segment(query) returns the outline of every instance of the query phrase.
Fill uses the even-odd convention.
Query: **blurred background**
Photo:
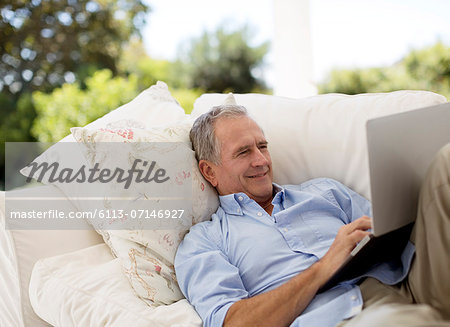
[[[226,1],[196,0],[2,0],[0,6],[0,146],[1,165],[0,188],[4,188],[4,142],[56,142],[68,134],[71,126],[83,126],[135,97],[138,93],[160,80],[167,82],[172,94],[189,114],[195,99],[204,92],[264,93],[295,97],[334,92],[353,94],[369,92],[385,92],[403,89],[421,89],[439,93],[450,99],[450,0],[378,0],[230,0]]]

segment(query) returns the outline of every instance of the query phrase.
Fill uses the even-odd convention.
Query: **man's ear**
[[[199,163],[199,169],[204,178],[214,187],[216,187],[218,183],[215,174],[215,169],[214,165],[210,162],[206,160],[200,160]]]

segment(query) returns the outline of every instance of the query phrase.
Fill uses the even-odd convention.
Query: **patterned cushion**
[[[152,229],[136,226],[130,229],[113,230],[108,228],[107,224],[103,221],[97,222],[94,226],[101,234],[116,256],[122,259],[124,270],[136,293],[150,305],[170,304],[184,297],[177,284],[173,265],[176,249],[190,226],[201,221],[208,220],[218,207],[218,199],[216,191],[204,180],[199,170],[188,136],[191,124],[188,120],[183,123],[165,128],[142,129],[126,127],[115,129],[101,129],[73,128],[72,133],[74,137],[85,149],[86,158],[90,164],[99,163],[99,168],[118,165],[121,157],[128,158],[142,155],[142,144],[146,142],[182,142],[189,150],[190,172],[183,176],[183,183],[192,183],[192,200],[189,208],[186,208],[184,215],[184,228],[170,229]],[[116,196],[106,196],[103,209],[116,208],[117,203],[110,198],[129,198],[134,199],[140,196],[151,198],[160,194],[152,194],[152,188],[142,183],[136,187],[130,187],[127,191],[118,186]],[[128,152],[120,155],[106,149],[103,153],[99,144],[103,142],[112,142],[133,143],[140,146],[126,148]],[[185,159],[177,155],[180,147],[166,147],[163,154],[171,159],[170,165],[174,167],[183,166]],[[168,186],[173,190],[180,186],[180,179],[172,178],[173,184]],[[136,203],[130,200],[129,205],[134,210],[138,209]],[[112,188],[114,184],[109,183],[107,187]],[[93,210],[87,206],[83,210]]]

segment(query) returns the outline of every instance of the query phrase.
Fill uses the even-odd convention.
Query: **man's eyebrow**
[[[250,144],[246,144],[246,145],[241,146],[234,151],[234,155],[236,155],[243,151],[244,151],[250,148],[251,146]]]
[[[235,150],[233,154],[236,155],[243,151],[247,150],[247,149],[251,148],[251,144],[248,144],[241,146]],[[263,146],[268,145],[268,142],[265,140],[257,142],[257,146]]]
[[[257,143],[259,146],[264,145],[268,145],[268,141],[266,140],[262,140],[264,141],[260,141]]]

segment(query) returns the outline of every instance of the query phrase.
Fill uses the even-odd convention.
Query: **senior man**
[[[267,142],[261,129],[242,106],[224,105],[216,107],[198,118],[192,127],[191,138],[202,174],[220,194],[220,205],[212,220],[195,225],[179,246],[175,261],[176,274],[181,290],[200,315],[205,326],[300,326],[371,325],[436,325],[449,326],[435,309],[428,305],[411,305],[415,302],[427,302],[427,296],[439,303],[438,309],[449,310],[448,278],[442,294],[441,286],[432,289],[433,294],[420,294],[429,292],[423,284],[427,273],[431,271],[426,262],[421,262],[414,281],[392,287],[405,279],[414,256],[414,246],[409,242],[399,260],[378,265],[359,280],[341,284],[330,290],[317,294],[319,289],[341,265],[358,242],[368,234],[371,227],[371,206],[367,200],[335,180],[322,178],[309,181],[296,186],[279,186],[272,182],[272,165]],[[447,275],[448,264],[441,264],[432,271],[437,273],[433,280]],[[421,260],[430,260],[428,252]],[[441,235],[446,244],[448,236]]]

